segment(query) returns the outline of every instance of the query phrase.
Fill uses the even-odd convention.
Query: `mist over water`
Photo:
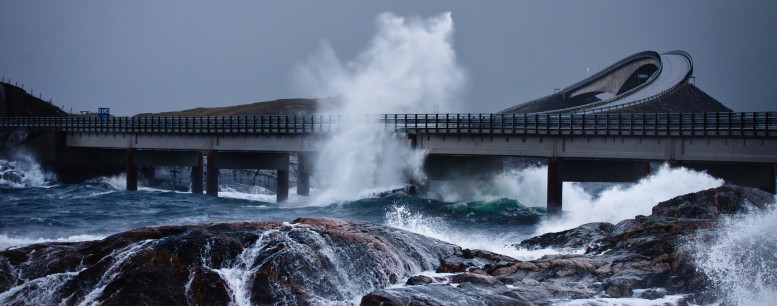
[[[353,60],[341,62],[330,45],[324,42],[320,51],[298,67],[295,76],[295,84],[300,84],[304,91],[315,97],[334,97],[336,101],[322,105],[322,112],[345,115],[348,123],[320,146],[315,164],[315,178],[322,190],[312,196],[314,202],[323,204],[340,201],[354,200],[366,190],[406,184],[408,178],[424,179],[420,170],[425,152],[411,151],[404,136],[396,134],[375,123],[376,117],[368,115],[399,113],[427,113],[435,111],[457,111],[459,102],[458,95],[465,84],[465,76],[457,61],[451,43],[453,32],[453,23],[450,12],[426,19],[400,17],[387,12],[376,17],[377,32],[366,49]]]

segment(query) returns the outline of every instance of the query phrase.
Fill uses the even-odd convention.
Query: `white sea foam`
[[[740,305],[777,305],[777,240],[773,237],[777,229],[777,206],[773,206],[764,211],[755,211],[740,215],[723,217],[718,228],[714,230],[711,237],[706,237],[703,233],[694,241],[690,243],[697,265],[712,281],[715,291],[721,294],[720,298],[729,304]]]
[[[247,186],[243,185],[239,186],[233,185],[221,185],[219,188],[219,197],[261,202],[272,203],[276,203],[276,195],[265,188],[258,186]],[[288,191],[290,196],[296,190],[292,189]]]
[[[639,215],[649,215],[653,206],[659,202],[681,195],[719,186],[723,182],[704,173],[681,168],[673,168],[663,165],[654,173],[634,184],[618,185],[603,191],[598,196],[587,192],[577,183],[564,183],[563,200],[565,215],[562,219],[545,219],[538,227],[534,235],[565,230],[590,222],[616,222]],[[506,233],[496,236],[491,233],[482,235],[450,226],[443,218],[431,217],[410,211],[404,207],[395,207],[385,215],[387,225],[407,230],[469,248],[487,250],[524,260],[535,259],[547,254],[572,253],[580,253],[584,250],[566,250],[548,249],[534,250],[516,249],[513,245],[530,236]],[[480,192],[474,192],[475,197],[467,200],[491,200],[503,197],[514,198],[526,206],[545,207],[547,167],[531,167],[523,170],[512,170],[496,176],[488,187],[476,185]],[[470,192],[451,187],[447,192],[440,192],[448,195],[450,200],[462,200],[461,195]]]
[[[377,19],[378,31],[367,48],[356,59],[343,63],[337,57],[334,51],[327,43],[323,43],[320,51],[297,69],[295,84],[299,84],[306,93],[320,97],[336,97],[337,103],[322,105],[324,112],[343,114],[348,118],[348,126],[340,129],[320,146],[318,157],[315,161],[315,171],[320,177],[316,179],[322,190],[313,196],[313,202],[324,205],[336,202],[353,200],[364,191],[382,186],[400,185],[405,182],[407,176],[419,178],[424,152],[413,151],[404,143],[404,135],[397,135],[366,119],[366,114],[399,113],[424,113],[441,110],[453,111],[457,109],[457,97],[464,84],[464,73],[457,63],[455,53],[451,45],[453,22],[449,13],[426,19],[408,19],[384,12]]]
[[[667,295],[663,297],[655,299],[633,298],[600,298],[580,299],[564,301],[563,300],[553,301],[552,305],[577,306],[619,306],[623,305],[636,306],[672,305],[679,305],[684,295]]]
[[[127,185],[126,184],[127,179],[126,177],[127,173],[122,173],[117,175],[109,177],[104,177],[97,179],[100,181],[105,183],[118,190],[126,190]]]
[[[38,243],[53,242],[75,242],[84,241],[99,240],[105,238],[105,236],[95,235],[75,235],[66,237],[50,238],[45,238],[39,237],[35,238],[27,237],[19,237],[9,236],[4,234],[0,234],[0,250],[10,249],[17,248],[29,245]]]
[[[724,182],[705,173],[682,168],[671,168],[665,163],[655,172],[634,184],[617,185],[600,193],[597,197],[586,192],[580,185],[573,183],[565,184],[562,197],[564,214],[561,219],[545,219],[536,234],[566,230],[590,222],[607,222],[614,223],[640,215],[650,215],[653,207],[658,203],[682,195],[720,186]]]
[[[457,228],[450,225],[444,218],[428,216],[422,213],[414,212],[403,206],[393,206],[385,215],[385,225],[405,230],[454,244],[464,248],[485,250],[505,255],[522,260],[528,260],[535,259],[547,254],[557,254],[563,251],[553,249],[529,250],[515,248],[513,244],[518,243],[524,236],[518,234],[504,233],[497,235],[493,233],[477,233],[465,228]],[[583,251],[565,250],[564,253],[579,253]]]
[[[36,160],[31,155],[20,153],[16,153],[11,160],[0,159],[0,187],[22,188],[33,187],[46,187],[52,185],[56,178],[54,174],[44,170]]]
[[[98,303],[97,299],[100,298],[106,287],[119,275],[125,262],[140,252],[149,244],[153,243],[155,240],[150,239],[133,243],[120,250],[113,251],[111,255],[111,263],[108,269],[105,271],[100,280],[84,298],[78,305],[80,306],[97,305]]]

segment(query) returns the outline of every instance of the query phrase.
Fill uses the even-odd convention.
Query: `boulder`
[[[601,238],[609,236],[614,229],[613,225],[609,223],[596,222],[585,224],[573,229],[555,233],[548,233],[528,239],[522,241],[515,246],[519,248],[532,249],[554,248],[559,249],[585,249],[592,242]]]

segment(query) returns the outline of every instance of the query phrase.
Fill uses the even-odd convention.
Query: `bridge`
[[[218,195],[218,169],[275,169],[277,173],[279,203],[288,197],[290,153],[298,156],[297,193],[307,195],[309,191],[309,160],[320,142],[339,130],[364,127],[354,122],[368,122],[372,127],[386,129],[407,140],[401,143],[428,153],[426,169],[431,178],[440,178],[479,169],[499,169],[502,158],[508,156],[545,158],[548,162],[548,214],[558,214],[561,210],[562,181],[587,181],[618,182],[635,181],[649,173],[649,162],[668,162],[672,165],[701,169],[728,182],[775,192],[775,166],[777,162],[777,112],[730,113],[553,113],[509,114],[395,114],[352,116],[329,115],[285,116],[182,117],[0,117],[0,129],[20,129],[43,132],[27,146],[43,160],[64,163],[102,162],[120,164],[127,172],[127,189],[136,191],[138,166],[192,166],[192,192],[203,192],[203,171],[206,167],[206,194]]]
[[[646,51],[633,54],[578,82],[549,95],[503,110],[502,113],[528,112],[548,112],[553,113],[576,112],[590,113],[625,109],[660,98],[672,92],[687,82],[693,73],[693,61],[691,55],[684,51],[677,50],[660,54],[654,51]],[[607,92],[610,96],[603,99],[598,97]]]

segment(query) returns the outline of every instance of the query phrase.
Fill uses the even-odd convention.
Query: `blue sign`
[[[101,118],[108,118],[110,117],[110,113],[109,108],[98,108],[98,117]]]

